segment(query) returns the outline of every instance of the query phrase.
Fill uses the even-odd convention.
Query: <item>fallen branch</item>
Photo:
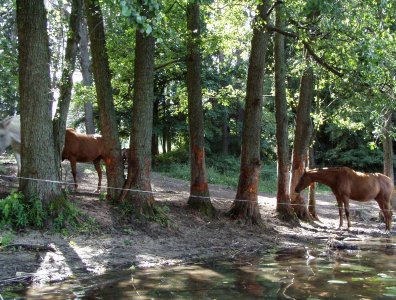
[[[10,244],[2,246],[3,249],[16,248],[21,248],[25,250],[32,251],[47,251],[56,252],[54,245],[50,244],[46,245],[34,244],[12,243],[14,244]]]
[[[12,283],[28,283],[31,281],[34,274],[27,273],[24,275],[18,276],[5,279],[1,279],[0,282],[0,286]]]

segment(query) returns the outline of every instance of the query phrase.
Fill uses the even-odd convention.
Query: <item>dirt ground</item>
[[[152,185],[157,204],[168,209],[169,226],[163,226],[156,223],[142,224],[138,222],[121,223],[109,203],[92,193],[95,189],[98,177],[90,164],[79,164],[79,192],[71,194],[71,199],[79,209],[95,219],[100,228],[88,234],[66,236],[48,231],[28,230],[13,233],[12,247],[0,247],[0,291],[2,286],[23,282],[43,283],[60,281],[78,276],[86,276],[103,273],[107,271],[131,268],[146,268],[155,266],[183,264],[216,259],[228,260],[247,255],[258,255],[283,249],[299,247],[303,249],[312,245],[325,244],[332,240],[341,241],[344,245],[372,237],[389,237],[385,232],[385,224],[378,219],[378,207],[375,201],[364,203],[351,202],[351,213],[352,227],[350,231],[338,229],[338,209],[333,195],[329,193],[317,194],[317,212],[321,222],[293,224],[279,220],[275,212],[276,202],[276,195],[260,194],[259,199],[260,212],[264,223],[262,227],[244,225],[227,219],[223,214],[229,210],[235,196],[235,190],[220,185],[210,185],[211,200],[218,213],[217,218],[210,220],[186,207],[189,194],[189,182],[170,178],[156,173],[152,173]],[[17,179],[4,176],[16,176],[16,167],[12,156],[1,156],[0,161],[0,198],[4,198],[13,189],[17,189]],[[63,164],[65,180],[71,182],[70,169],[67,162]],[[0,239],[9,233],[3,230],[0,234]]]

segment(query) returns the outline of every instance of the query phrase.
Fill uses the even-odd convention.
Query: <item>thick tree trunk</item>
[[[38,196],[47,207],[50,201],[61,197],[61,186],[56,181],[60,181],[60,174],[56,159],[53,126],[52,127],[51,100],[50,92],[51,88],[49,67],[50,59],[46,12],[43,0],[20,0],[16,1],[17,13],[18,44],[19,58],[19,81],[21,124],[21,174],[20,189],[27,199]]]
[[[188,105],[188,113],[190,140],[190,153],[191,177],[190,196],[188,202],[189,206],[200,211],[209,216],[213,216],[215,211],[210,199],[205,162],[205,155],[204,132],[203,116],[200,59],[200,36],[199,13],[199,4],[198,0],[194,0],[187,3],[187,16],[188,38],[187,77]]]
[[[60,94],[57,111],[55,116],[54,123],[55,147],[58,149],[57,154],[57,165],[60,165],[60,156],[64,145],[66,126],[67,117],[69,110],[71,98],[71,94],[73,85],[73,74],[75,69],[75,65],[79,39],[79,29],[82,17],[82,0],[73,0],[69,23],[69,30],[64,61],[65,62],[60,84]]]
[[[85,18],[82,18],[80,28],[80,41],[79,46],[80,52],[80,61],[82,77],[82,82],[85,87],[91,87],[93,83],[92,74],[92,66],[89,54],[89,39],[87,26]],[[86,134],[95,134],[94,116],[93,111],[93,106],[91,102],[84,103],[85,120]]]
[[[307,209],[304,199],[300,194],[295,192],[295,188],[304,171],[307,158],[309,143],[311,139],[313,128],[310,116],[313,96],[314,77],[312,68],[307,67],[301,79],[299,101],[297,109],[296,123],[293,152],[292,157],[292,164],[290,188],[290,195],[293,208],[299,218],[303,220],[307,220],[311,221],[312,219]]]
[[[277,154],[277,171],[278,175],[277,188],[277,207],[276,209],[282,219],[293,219],[295,215],[290,205],[291,202],[288,189],[289,181],[289,171],[290,167],[289,152],[288,129],[287,103],[286,96],[286,67],[285,46],[284,35],[275,32],[274,43],[275,77],[275,106],[276,128]],[[283,5],[279,3],[276,7],[276,27],[282,29],[284,28],[284,20]]]
[[[247,85],[245,111],[242,138],[242,147],[240,173],[238,187],[236,197],[228,214],[233,219],[241,219],[250,224],[261,224],[261,219],[258,203],[258,198],[259,178],[261,166],[260,155],[260,144],[261,122],[263,99],[263,92],[264,72],[266,61],[266,55],[269,38],[268,32],[266,32],[262,23],[267,21],[268,0],[264,0],[258,7],[259,15],[255,18],[251,48],[251,52],[249,62]]]
[[[112,93],[110,68],[109,67],[104,28],[103,19],[98,0],[85,0],[84,2],[88,25],[91,47],[94,78],[99,107],[101,132],[104,139],[106,141],[105,146],[106,158],[105,156],[107,183],[108,187],[107,192],[108,199],[119,199],[120,191],[124,184],[124,171],[116,117]]]
[[[130,138],[130,145],[128,173],[128,178],[125,188],[141,191],[136,193],[125,190],[120,199],[133,203],[136,212],[138,216],[149,216],[154,215],[154,197],[152,193],[151,180],[151,150],[153,118],[154,77],[154,68],[155,38],[151,35],[147,36],[136,29],[135,66],[135,80],[134,97],[132,115],[132,126]]]

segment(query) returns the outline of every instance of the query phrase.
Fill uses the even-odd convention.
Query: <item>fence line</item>
[[[129,192],[136,193],[158,195],[177,195],[186,196],[186,192],[162,191],[148,191],[136,189],[128,189],[113,187],[106,187],[106,189],[121,190],[125,190]],[[45,179],[26,177],[8,175],[4,175],[0,174],[0,178],[17,179],[36,181],[51,183],[60,184],[68,186],[74,186],[74,182],[60,181]],[[202,196],[188,195],[188,197],[203,199],[208,200],[227,202],[251,202],[251,200],[243,199],[232,199],[223,197],[209,196]],[[289,203],[285,205],[296,206],[302,206],[307,207],[309,204]],[[97,184],[79,184],[79,187],[83,186],[84,187],[97,187]],[[368,207],[362,207],[358,208],[353,206],[350,210],[364,210]],[[315,207],[326,207],[323,205],[315,205]],[[272,204],[267,202],[264,204]],[[258,197],[263,197],[262,195]],[[336,203],[333,204],[336,206]]]

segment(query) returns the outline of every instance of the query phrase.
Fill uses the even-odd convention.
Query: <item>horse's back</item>
[[[89,135],[78,133],[74,129],[68,128],[65,134],[65,143],[64,148],[62,154],[62,159],[68,159],[72,158],[79,162],[90,162],[99,158],[103,155],[104,150],[102,137],[98,135]]]
[[[348,173],[351,183],[350,198],[354,200],[361,201],[366,201],[380,197],[389,197],[393,191],[393,184],[390,178],[380,173],[365,173],[349,169]]]

